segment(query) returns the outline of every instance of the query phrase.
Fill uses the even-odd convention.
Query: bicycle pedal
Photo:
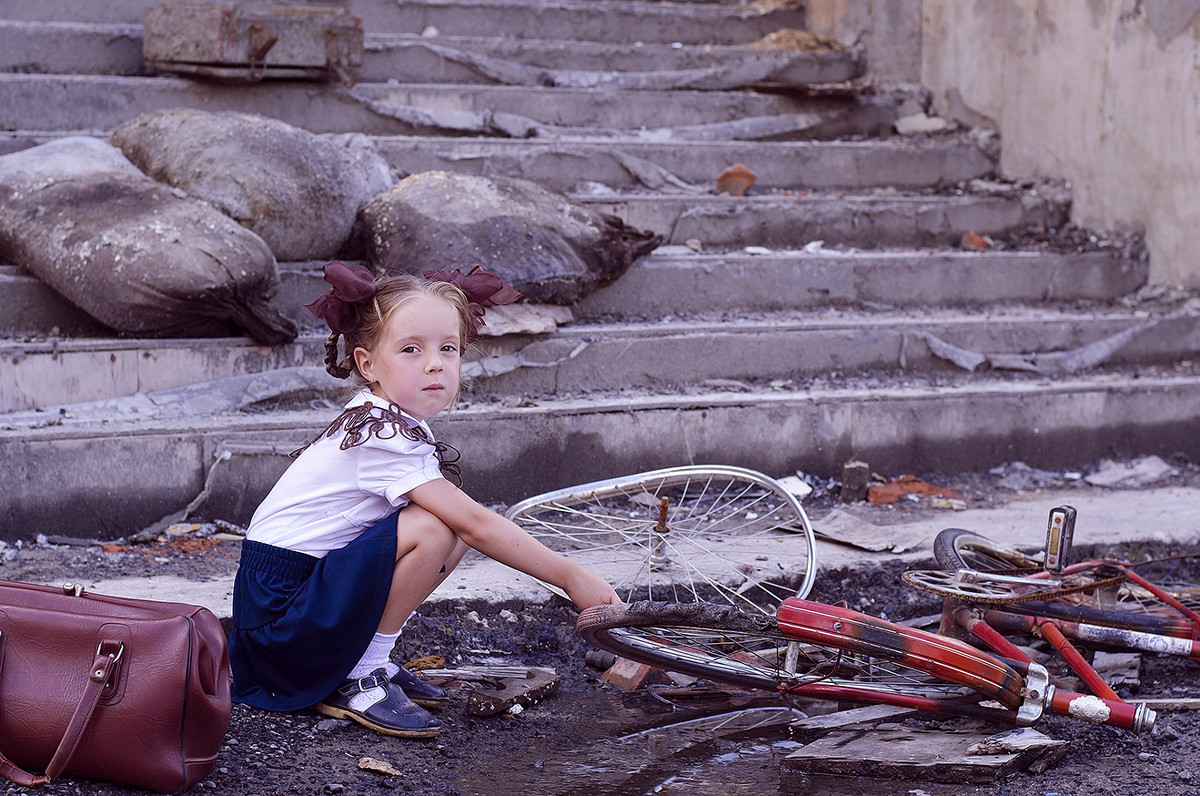
[[[1077,513],[1074,507],[1066,505],[1056,507],[1050,511],[1049,515],[1045,548],[1045,560],[1043,566],[1046,571],[1056,575],[1060,574],[1069,563]]]

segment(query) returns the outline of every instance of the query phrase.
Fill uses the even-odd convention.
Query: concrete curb
[[[821,572],[841,568],[869,568],[896,561],[914,562],[932,558],[932,539],[945,527],[963,527],[1020,549],[1038,549],[1044,542],[1046,518],[1051,507],[1064,504],[1074,505],[1080,513],[1075,538],[1075,545],[1166,542],[1194,545],[1200,543],[1200,489],[1188,488],[1124,490],[1063,490],[1030,495],[995,507],[970,508],[965,511],[935,513],[917,520],[874,527],[878,538],[923,539],[917,547],[902,554],[872,552],[820,539],[817,546],[818,575],[817,586],[821,586]],[[512,599],[543,603],[552,594],[530,577],[473,553],[429,599],[434,600],[483,600],[494,603]],[[185,602],[205,606],[224,618],[231,615],[233,576],[198,583],[175,577],[122,578],[83,582],[88,591],[112,595]],[[853,506],[842,510],[854,513]],[[819,517],[813,523],[820,529]]]

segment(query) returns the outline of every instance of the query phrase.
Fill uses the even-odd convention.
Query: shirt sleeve
[[[381,495],[393,506],[403,505],[407,492],[425,483],[442,477],[434,446],[428,443],[412,440],[400,433],[382,439],[374,434],[362,444],[357,461],[357,481],[364,492]]]

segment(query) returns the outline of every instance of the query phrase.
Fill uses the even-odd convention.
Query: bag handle
[[[35,775],[16,765],[0,752],[0,776],[17,785],[31,787],[46,784],[58,776],[65,770],[79,743],[102,696],[106,685],[124,652],[124,645],[120,641],[107,639],[100,642],[82,694],[58,748],[46,768],[44,775]]]

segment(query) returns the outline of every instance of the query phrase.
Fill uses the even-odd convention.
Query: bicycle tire
[[[1176,610],[1136,584],[1124,582],[1105,596],[1084,590],[1059,596],[1051,600],[1032,599],[1006,603],[1006,610],[1017,613],[1162,635],[1191,637],[1193,624]],[[1041,565],[1037,558],[997,542],[985,536],[964,529],[950,528],[940,532],[934,540],[934,554],[939,566],[950,571],[966,568],[981,571],[1008,573],[1039,570]],[[1192,610],[1200,610],[1200,587],[1188,583],[1173,582],[1163,586],[1164,590]],[[1151,565],[1157,562],[1149,561],[1137,566]]]
[[[815,692],[870,703],[885,702],[887,693],[946,701],[994,699],[1010,710],[1022,704],[1024,680],[1000,660],[957,640],[896,625],[860,613],[790,597],[779,608],[779,621],[729,606],[700,603],[640,602],[590,607],[579,615],[576,628],[589,643],[623,657],[663,669],[746,687],[803,694]]]
[[[938,533],[933,544],[934,556],[940,568],[947,570],[969,569],[992,572],[1012,572],[1037,571],[1042,568],[1041,562],[1034,556],[995,541],[985,536],[960,528],[947,528]]]
[[[545,545],[605,577],[624,601],[721,602],[768,614],[787,596],[807,596],[816,575],[815,534],[800,502],[777,481],[750,469],[716,465],[667,468],[552,491],[523,500],[509,508],[505,515]]]

